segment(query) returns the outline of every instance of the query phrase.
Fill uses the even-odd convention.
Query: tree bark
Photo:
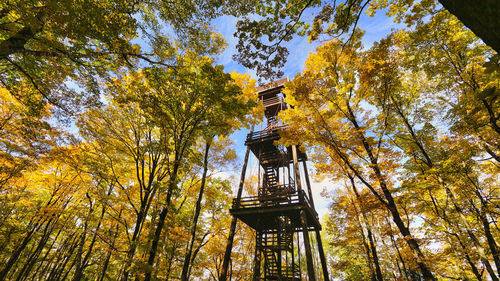
[[[89,259],[93,251],[93,248],[95,243],[97,239],[97,233],[100,229],[104,215],[106,210],[105,205],[103,205],[101,211],[101,212],[98,223],[95,229],[93,234],[92,239],[85,255],[80,261],[80,262],[75,270],[75,272],[72,281],[78,281],[82,279],[84,275],[84,271],[88,264]],[[80,251],[81,254],[83,254],[83,251]]]
[[[156,227],[155,232],[149,253],[148,265],[152,267],[154,263],[158,246],[161,236],[162,231],[165,224],[166,217],[169,209],[173,192],[176,186],[177,182],[178,171],[180,167],[180,159],[176,159],[174,165],[171,176],[169,180],[167,195],[165,202],[165,206],[163,208],[160,213],[158,222]],[[144,281],[150,281],[151,279],[152,272],[148,270],[145,275]]]
[[[16,281],[19,281],[23,279],[25,273],[30,273],[32,268],[36,262],[39,256],[47,242],[53,230],[53,224],[49,223],[47,223],[44,229],[42,236],[39,241],[35,249],[19,272]]]
[[[398,257],[401,262],[403,268],[403,272],[400,271],[400,274],[406,278],[406,280],[410,280],[409,276],[408,275],[408,271],[406,265],[406,264],[400,251],[395,239],[394,240],[394,235],[392,229],[391,223],[387,217],[386,216],[386,221],[389,227],[391,242],[397,253]],[[398,269],[400,269],[399,267],[399,263],[396,259],[396,263],[398,264]]]
[[[111,249],[108,252],[101,271],[98,281],[103,281],[106,275],[107,270],[111,257],[112,253]],[[114,247],[116,239],[118,236],[119,224],[117,223],[115,227],[115,231],[113,235],[113,240],[111,246],[112,249]],[[119,216],[120,218],[121,216],[121,211]]]
[[[188,275],[193,247],[196,236],[196,229],[200,213],[201,213],[201,206],[206,180],[207,173],[208,169],[208,156],[210,148],[211,143],[211,139],[206,142],[203,166],[203,172],[200,189],[196,204],[194,217],[193,218],[193,222],[191,230],[191,237],[186,247],[186,252],[183,265],[181,276],[181,281],[187,281],[189,276]]]
[[[391,214],[394,222],[410,248],[422,275],[425,280],[436,280],[425,261],[425,257],[422,252],[418,243],[412,235],[408,227],[404,224],[393,197],[387,185],[380,169],[377,159],[372,152],[372,148],[363,134],[359,133],[361,129],[350,106],[349,102],[347,102],[348,116],[346,116],[354,126],[357,132],[365,151],[367,154],[371,164],[371,168],[378,182],[386,201],[384,203]],[[377,193],[377,199],[381,196]],[[376,190],[371,187],[372,192]]]
[[[39,224],[41,223],[36,223],[26,234],[23,239],[21,243],[14,251],[9,258],[4,267],[0,273],[0,280],[6,280],[6,277],[8,273],[12,267],[16,262],[20,256],[22,252],[26,247],[31,240],[32,235],[38,230],[41,225]]]
[[[137,217],[131,241],[130,247],[127,253],[127,258],[124,267],[124,272],[122,277],[122,281],[127,281],[129,273],[129,268],[132,263],[133,258],[134,258],[137,247],[137,243],[145,220],[151,203],[151,200],[154,196],[156,189],[152,190],[148,188],[143,198],[141,198],[141,203]]]
[[[471,1],[463,0],[438,0],[448,11],[454,15],[466,26],[487,44],[493,48],[498,53],[500,53],[500,23],[498,20],[498,12],[500,9],[499,1],[495,0],[475,0]]]
[[[231,253],[233,245],[234,237],[236,230],[237,218],[233,217],[231,224],[225,251],[221,270],[220,271],[220,275],[218,275],[219,281],[226,281],[228,272],[229,262],[231,258]],[[250,151],[250,147],[247,147],[241,174],[239,185],[236,198],[237,202],[241,199],[248,161]],[[251,131],[253,131],[253,127],[252,129]]]
[[[370,271],[372,275],[372,279],[378,281],[382,281],[383,279],[380,266],[376,248],[374,241],[372,232],[371,228],[368,224],[368,220],[365,213],[361,209],[359,213],[355,205],[353,205],[359,219],[358,220],[363,240],[363,244],[366,250],[367,255],[367,259]],[[356,187],[353,176],[349,174],[347,174],[350,180],[352,188],[356,198],[360,206],[363,206],[363,203]],[[364,227],[360,220],[360,216],[360,212],[362,217],[365,222],[369,244],[367,243],[364,231]]]

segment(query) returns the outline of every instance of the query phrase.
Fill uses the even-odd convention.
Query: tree
[[[8,223],[1,225],[2,233],[16,238],[1,236],[5,246],[1,253],[5,262],[0,271],[0,279],[6,278],[20,280],[29,275],[37,262],[44,248],[48,246],[50,239],[56,232],[60,233],[74,217],[76,211],[75,202],[84,198],[85,190],[84,186],[92,186],[88,178],[66,163],[64,158],[53,154],[51,159],[45,159],[40,168],[34,169],[24,176],[24,180],[16,183],[26,186],[22,196],[15,199],[11,193],[16,193],[20,191],[13,183],[3,192],[13,200],[8,204],[8,214],[3,214]],[[75,149],[67,149],[63,151],[69,155],[76,153]],[[32,196],[31,201],[25,198]]]
[[[228,197],[229,189],[223,189],[230,183],[212,178],[212,175],[207,175],[209,168],[212,174],[222,167],[226,167],[234,160],[236,156],[232,150],[227,150],[229,146],[230,140],[223,136],[219,136],[215,141],[212,137],[206,141],[204,150],[203,163],[203,171],[198,194],[194,208],[194,214],[190,228],[190,239],[186,246],[186,250],[182,267],[181,280],[188,280],[191,273],[196,256],[202,246],[206,245],[214,236],[214,233],[211,231],[212,225],[216,224],[214,220],[208,226],[206,223],[204,228],[210,229],[202,237],[198,247],[193,251],[195,241],[198,240],[197,235],[198,222],[202,213],[205,208],[212,213],[210,216],[212,220],[221,215],[226,215],[221,213],[225,211],[218,205]],[[202,211],[202,202],[205,201],[205,206]],[[204,237],[210,235],[206,242]],[[209,151],[212,158],[209,160]],[[209,194],[204,198],[205,193]],[[204,191],[207,186],[207,192]]]
[[[295,107],[284,112],[282,118],[293,129],[285,135],[286,143],[304,141],[315,150],[311,157],[315,161],[319,172],[334,178],[353,177],[358,186],[363,186],[362,194],[372,194],[364,200],[376,200],[390,215],[400,234],[398,238],[384,212],[374,212],[376,220],[383,222],[385,230],[378,232],[383,237],[389,237],[392,245],[376,245],[377,250],[394,252],[393,271],[397,266],[402,277],[413,278],[418,260],[414,249],[401,245],[410,241],[403,228],[411,229],[422,252],[430,241],[442,245],[426,258],[427,264],[432,264],[434,275],[449,278],[499,279],[495,270],[498,250],[498,229],[493,229],[498,216],[489,206],[496,201],[498,165],[496,158],[496,115],[489,113],[497,108],[496,90],[498,83],[495,58],[490,48],[480,43],[476,37],[446,11],[441,11],[411,31],[404,30],[393,33],[366,51],[360,49],[358,33],[354,33],[351,44],[346,45],[338,41],[328,42],[309,57],[304,71],[285,87],[288,101]],[[386,199],[392,197],[401,219],[389,208]],[[343,209],[335,212],[353,213],[353,209],[340,204]]]
[[[408,162],[409,173],[406,183],[418,189],[424,188],[431,198],[420,196],[420,202],[428,202],[430,211],[443,220],[444,235],[450,240],[467,239],[475,246],[492,279],[497,279],[486,253],[491,251],[494,262],[497,250],[496,242],[489,230],[489,223],[472,226],[474,219],[467,218],[468,208],[472,213],[493,198],[488,195],[495,189],[491,183],[490,169],[495,166],[495,139],[496,116],[490,114],[491,109],[498,107],[494,92],[499,79],[485,67],[487,58],[491,56],[491,50],[479,42],[475,36],[447,13],[441,12],[413,32],[400,31],[392,38],[382,41],[371,49],[371,59],[366,60],[363,77],[367,82],[366,88],[376,95],[378,107],[387,114],[394,116],[393,125],[395,144],[412,157]],[[445,200],[451,201],[451,210],[436,208]],[[480,242],[482,235],[490,242],[488,250]],[[474,274],[479,276],[469,256],[467,260]],[[473,158],[492,156],[481,164]],[[450,120],[451,126],[442,123],[436,116]],[[484,228],[484,233],[477,234],[473,231],[476,227]],[[486,221],[484,213],[476,218],[477,222]],[[468,250],[463,247],[465,258],[469,255]],[[454,101],[444,105],[442,100]],[[453,157],[453,151],[458,152],[457,147],[460,153]],[[436,133],[443,135],[438,140]],[[453,222],[453,217],[457,215],[457,221]],[[441,112],[437,112],[434,108],[440,108]],[[459,241],[459,245],[464,245],[464,241]],[[446,127],[446,131],[437,128]],[[465,238],[459,233],[466,233]],[[415,175],[422,177],[417,179]]]
[[[174,45],[179,48],[190,48],[201,54],[217,54],[221,49],[224,40],[210,29],[209,21],[220,13],[223,3],[213,2],[206,6],[204,1],[185,1],[181,4],[170,2],[155,3],[117,0],[103,1],[86,0],[82,1],[5,1],[0,1],[0,78],[2,97],[3,113],[0,140],[2,144],[2,174],[0,179],[2,183],[37,162],[37,158],[51,150],[50,139],[54,139],[55,131],[47,120],[65,119],[87,108],[100,105],[101,81],[125,68],[135,68],[138,64],[170,66],[175,60]],[[164,25],[172,25],[172,38],[161,30]],[[150,53],[144,52],[136,42],[140,38]],[[17,135],[20,143],[15,143],[13,134]]]
[[[0,145],[1,149],[0,156],[0,190],[2,190],[7,183],[17,177],[21,176],[23,171],[36,165],[51,149],[54,145],[54,140],[59,137],[59,133],[48,125],[47,119],[51,111],[49,106],[43,106],[37,110],[41,114],[37,117],[33,117],[32,108],[25,106],[14,97],[7,89],[0,87]]]
[[[394,17],[395,22],[403,22],[410,26],[424,24],[426,16],[431,16],[442,9],[435,0],[418,1],[382,0],[373,1],[361,0],[351,0],[343,2],[310,0],[306,1],[298,0],[291,0],[287,1],[267,1],[256,3],[252,12],[260,17],[254,17],[246,16],[238,22],[235,36],[239,39],[237,44],[238,54],[233,57],[247,68],[255,68],[259,76],[268,79],[275,77],[280,77],[283,73],[278,69],[285,65],[289,52],[284,43],[289,41],[296,35],[303,36],[307,35],[310,41],[319,40],[323,41],[335,38],[343,38],[345,42],[350,41],[352,37],[362,13],[366,12],[371,16],[381,10],[388,10],[386,15]],[[499,26],[496,15],[500,5],[495,1],[484,1],[479,4],[465,1],[455,1],[439,0],[443,6],[456,16],[477,35],[498,52],[500,48],[499,37],[496,31]],[[311,12],[314,16],[312,20],[306,20]]]
[[[360,46],[359,35],[353,39],[353,45],[342,48],[340,41],[333,41],[319,48],[317,54],[313,54],[308,58],[304,72],[296,76],[293,81],[286,86],[287,102],[292,105],[293,109],[286,110],[282,115],[283,121],[290,125],[291,133],[286,133],[285,138],[289,138],[287,144],[298,141],[298,136],[307,144],[320,147],[333,158],[331,162],[346,166],[353,175],[365,185],[388,211],[401,234],[405,239],[414,259],[417,264],[424,279],[429,280],[435,280],[421,247],[402,218],[395,193],[396,186],[390,180],[398,166],[397,160],[400,155],[387,144],[387,121],[385,115],[370,114],[363,107],[361,101],[366,102],[369,94],[364,88],[357,86],[356,70],[360,68],[362,55],[359,51]]]
[[[188,170],[191,164],[187,161],[186,156],[200,137],[218,134],[223,135],[229,133],[233,129],[246,123],[251,109],[256,105],[256,98],[252,90],[253,82],[249,82],[249,77],[233,74],[234,80],[219,66],[212,66],[212,60],[207,57],[199,57],[195,53],[189,52],[183,56],[179,55],[177,61],[179,66],[174,69],[152,68],[125,76],[123,79],[115,79],[110,88],[117,99],[126,102],[134,102],[142,108],[150,124],[156,127],[164,143],[169,146],[165,182],[166,192],[162,206],[160,210],[155,232],[152,240],[147,263],[151,268],[155,262],[158,247],[172,199],[179,189],[178,183],[184,170]],[[146,281],[151,278],[151,272],[147,271],[145,277]],[[123,280],[127,279],[126,271]],[[243,93],[239,85],[243,87]]]
[[[346,186],[346,190],[339,190],[332,194],[332,202],[329,208],[330,211],[325,223],[327,239],[331,248],[329,254],[333,257],[332,272],[337,273],[339,277],[348,280],[383,280],[383,276],[381,270],[381,260],[378,253],[375,237],[375,229],[369,217],[373,210],[377,204],[369,201],[369,196],[361,195],[355,185],[354,177],[350,183],[350,187]]]
[[[413,68],[416,53],[409,52],[406,48],[400,49],[393,44],[393,38],[391,37],[375,45],[370,51],[361,72],[361,80],[365,89],[375,95],[373,101],[381,112],[389,116],[388,134],[393,135],[394,144],[409,156],[406,166],[405,180],[401,186],[413,191],[413,201],[423,203],[414,205],[422,213],[430,212],[435,214],[425,217],[440,227],[430,227],[435,234],[444,238],[442,243],[448,244],[457,239],[465,239],[458,233],[465,233],[480,252],[484,250],[465,215],[464,209],[475,206],[475,202],[466,203],[472,199],[472,194],[462,194],[457,187],[462,185],[458,179],[465,175],[457,169],[447,169],[465,165],[471,168],[477,164],[469,153],[477,153],[477,143],[458,144],[468,138],[464,137],[442,137],[450,133],[445,130],[438,131],[437,126],[444,126],[437,116],[445,113],[436,111],[436,107],[443,111],[443,103],[429,94],[436,96],[445,95],[451,98],[455,93],[448,83],[454,84],[452,75],[441,81],[449,86],[441,88],[438,76],[425,74],[421,69],[432,70],[434,63],[427,60],[417,68]],[[434,35],[432,40],[444,41],[448,38],[462,39],[460,29],[455,29],[451,26],[446,26],[451,35]],[[421,37],[413,37],[413,43],[406,42],[401,44],[407,46],[423,44],[426,49],[441,49],[429,42],[423,43]],[[481,57],[471,58],[482,52],[467,52],[463,59],[474,61],[475,66],[481,69]],[[455,150],[451,143],[460,146],[462,157],[450,157],[450,152]],[[494,274],[487,258],[483,254],[481,260],[495,280]],[[431,19],[428,25],[433,25],[437,22],[446,23],[440,14],[438,20]],[[478,272],[468,257],[469,264],[476,277]],[[447,211],[446,202],[451,202],[453,208]],[[480,187],[483,192],[489,193],[489,187]],[[469,251],[464,248],[463,256],[469,256]],[[449,108],[450,112],[456,110],[459,105]],[[434,215],[443,220],[437,224]],[[451,46],[442,48],[450,52]],[[474,47],[480,49],[485,46],[477,45]],[[443,135],[439,140],[436,133]],[[404,36],[402,30],[397,36]],[[428,29],[423,26],[426,32],[435,28]],[[458,44],[455,46],[465,46],[468,44]],[[454,24],[453,20],[447,23]],[[464,246],[463,241],[458,242]]]
[[[115,71],[121,67],[132,67],[137,63],[169,66],[173,57],[174,41],[161,31],[163,26],[170,25],[178,45],[195,50],[201,54],[216,54],[222,38],[212,32],[209,27],[209,21],[217,15],[223,3],[215,2],[206,5],[204,1],[185,1],[181,4],[173,2],[151,2],[118,0],[102,1],[88,0],[76,2],[70,1],[4,1],[0,2],[0,20],[2,27],[0,34],[0,60],[2,64],[1,84],[17,98],[24,100],[22,84],[31,88],[38,96],[38,102],[51,103],[70,113],[78,110],[78,103],[89,106],[97,104],[100,90],[97,81],[111,71]],[[150,52],[144,52],[134,39],[142,39]],[[79,85],[80,90],[73,85]]]
[[[133,217],[133,232],[130,238],[130,244],[128,249],[125,268],[129,267],[136,252],[144,225],[152,204],[159,189],[163,188],[161,183],[168,175],[170,153],[171,149],[168,142],[160,133],[158,128],[154,126],[145,118],[144,113],[137,104],[130,103],[125,105],[112,101],[106,108],[91,110],[84,115],[79,122],[82,134],[90,144],[93,161],[89,163],[91,171],[95,171],[97,177],[109,182],[116,183],[119,196],[128,203],[131,213],[125,212],[124,217]]]

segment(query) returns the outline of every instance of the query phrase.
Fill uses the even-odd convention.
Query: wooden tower
[[[253,280],[257,281],[278,280],[284,281],[317,280],[316,271],[322,271],[322,280],[329,281],[327,268],[320,235],[321,226],[315,209],[306,165],[307,155],[295,146],[287,147],[276,145],[275,141],[280,139],[280,131],[287,130],[288,126],[277,121],[277,116],[280,111],[287,108],[282,92],[283,85],[289,79],[285,78],[257,88],[259,97],[265,107],[266,126],[264,130],[249,133],[245,142],[247,148],[239,186],[237,196],[234,200],[230,212],[233,218],[220,277],[219,281],[226,281],[229,262],[237,220],[241,221],[256,231],[255,253],[253,273]],[[250,150],[259,161],[259,173],[263,171],[259,184],[258,195],[250,197],[242,197],[242,192]],[[310,236],[311,232],[315,232],[321,268],[314,265]],[[301,268],[299,262],[301,253],[305,253],[307,268]],[[303,165],[303,178],[301,178],[299,163]],[[298,242],[301,234],[302,247]]]

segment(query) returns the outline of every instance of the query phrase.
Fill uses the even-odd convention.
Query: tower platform
[[[271,230],[280,228],[278,217],[284,216],[289,217],[292,222],[292,227],[297,231],[303,230],[303,226],[300,217],[300,213],[303,209],[306,215],[307,221],[306,230],[320,230],[321,227],[317,213],[311,206],[310,202],[304,191],[300,191],[289,194],[270,196],[265,196],[244,197],[239,200],[234,199],[230,213],[257,231]]]

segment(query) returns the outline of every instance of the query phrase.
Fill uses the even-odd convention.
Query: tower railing
[[[300,205],[308,207],[312,211],[316,218],[318,218],[318,214],[316,212],[313,208],[310,200],[304,190],[299,190],[292,193],[286,193],[274,195],[262,196],[258,196],[242,197],[239,201],[237,198],[233,199],[232,206],[233,209],[251,208],[268,207],[275,207],[283,205],[289,206],[292,205]]]
[[[283,108],[285,105],[283,98],[280,96],[275,96],[273,97],[268,97],[262,100],[263,102],[263,106],[266,107],[270,107],[274,105],[281,105]]]
[[[247,142],[261,139],[277,134],[281,130],[286,130],[289,126],[285,124],[281,123],[277,124],[260,131],[255,131],[248,134],[246,140]]]

